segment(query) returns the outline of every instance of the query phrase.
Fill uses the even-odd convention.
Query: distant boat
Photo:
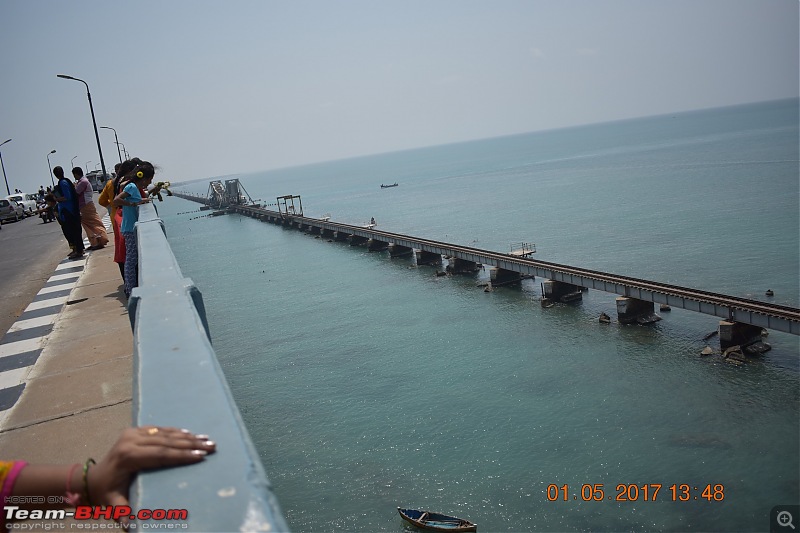
[[[382,190],[384,188],[398,187],[398,183],[396,182],[393,184],[388,185],[382,184],[381,185]]]
[[[469,521],[455,517],[421,510],[398,508],[398,511],[402,518],[412,524],[420,528],[434,531],[451,532],[477,532],[477,525]]]

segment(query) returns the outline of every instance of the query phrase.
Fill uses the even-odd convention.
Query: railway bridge
[[[800,309],[781,305],[701,290],[533,259],[530,253],[504,253],[378,230],[374,225],[358,226],[332,221],[326,218],[305,217],[300,211],[270,210],[252,205],[229,205],[229,211],[258,219],[357,244],[365,244],[372,250],[388,250],[392,256],[415,254],[418,264],[440,264],[444,255],[455,273],[475,271],[480,265],[492,267],[491,278],[493,284],[499,285],[517,282],[524,278],[540,277],[544,279],[543,288],[545,298],[560,301],[579,299],[583,289],[594,289],[618,295],[616,299],[618,318],[621,323],[645,322],[653,318],[655,303],[720,317],[720,342],[723,349],[735,345],[748,345],[761,341],[762,328],[800,335]],[[187,199],[203,203],[202,197],[177,194]]]

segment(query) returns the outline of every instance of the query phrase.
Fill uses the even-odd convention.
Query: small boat
[[[381,187],[382,189],[385,188],[397,187],[398,185],[398,183],[396,182],[394,183],[389,185],[381,184]]]
[[[412,524],[420,528],[434,531],[453,532],[477,532],[477,525],[469,521],[455,517],[427,511],[411,509],[404,509],[397,507],[398,511],[402,518]]]

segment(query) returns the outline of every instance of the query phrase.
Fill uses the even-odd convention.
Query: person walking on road
[[[71,171],[76,182],[75,187],[78,197],[78,202],[82,227],[86,234],[90,244],[89,250],[95,250],[102,249],[109,241],[107,237],[105,228],[96,209],[93,199],[93,190],[91,184],[85,176],[81,167],[74,167]]]
[[[55,198],[57,202],[58,216],[65,237],[72,248],[72,253],[67,257],[70,259],[76,259],[84,256],[84,246],[83,242],[79,207],[78,204],[78,196],[74,186],[71,181],[66,178],[62,167],[57,166],[53,168],[54,177],[58,178],[58,182],[53,192]]]

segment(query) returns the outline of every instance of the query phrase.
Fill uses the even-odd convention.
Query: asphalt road
[[[37,215],[15,222],[3,223],[0,232],[0,339],[7,332],[49,278],[53,274],[58,263],[69,254],[70,250],[57,221],[44,224]]]

